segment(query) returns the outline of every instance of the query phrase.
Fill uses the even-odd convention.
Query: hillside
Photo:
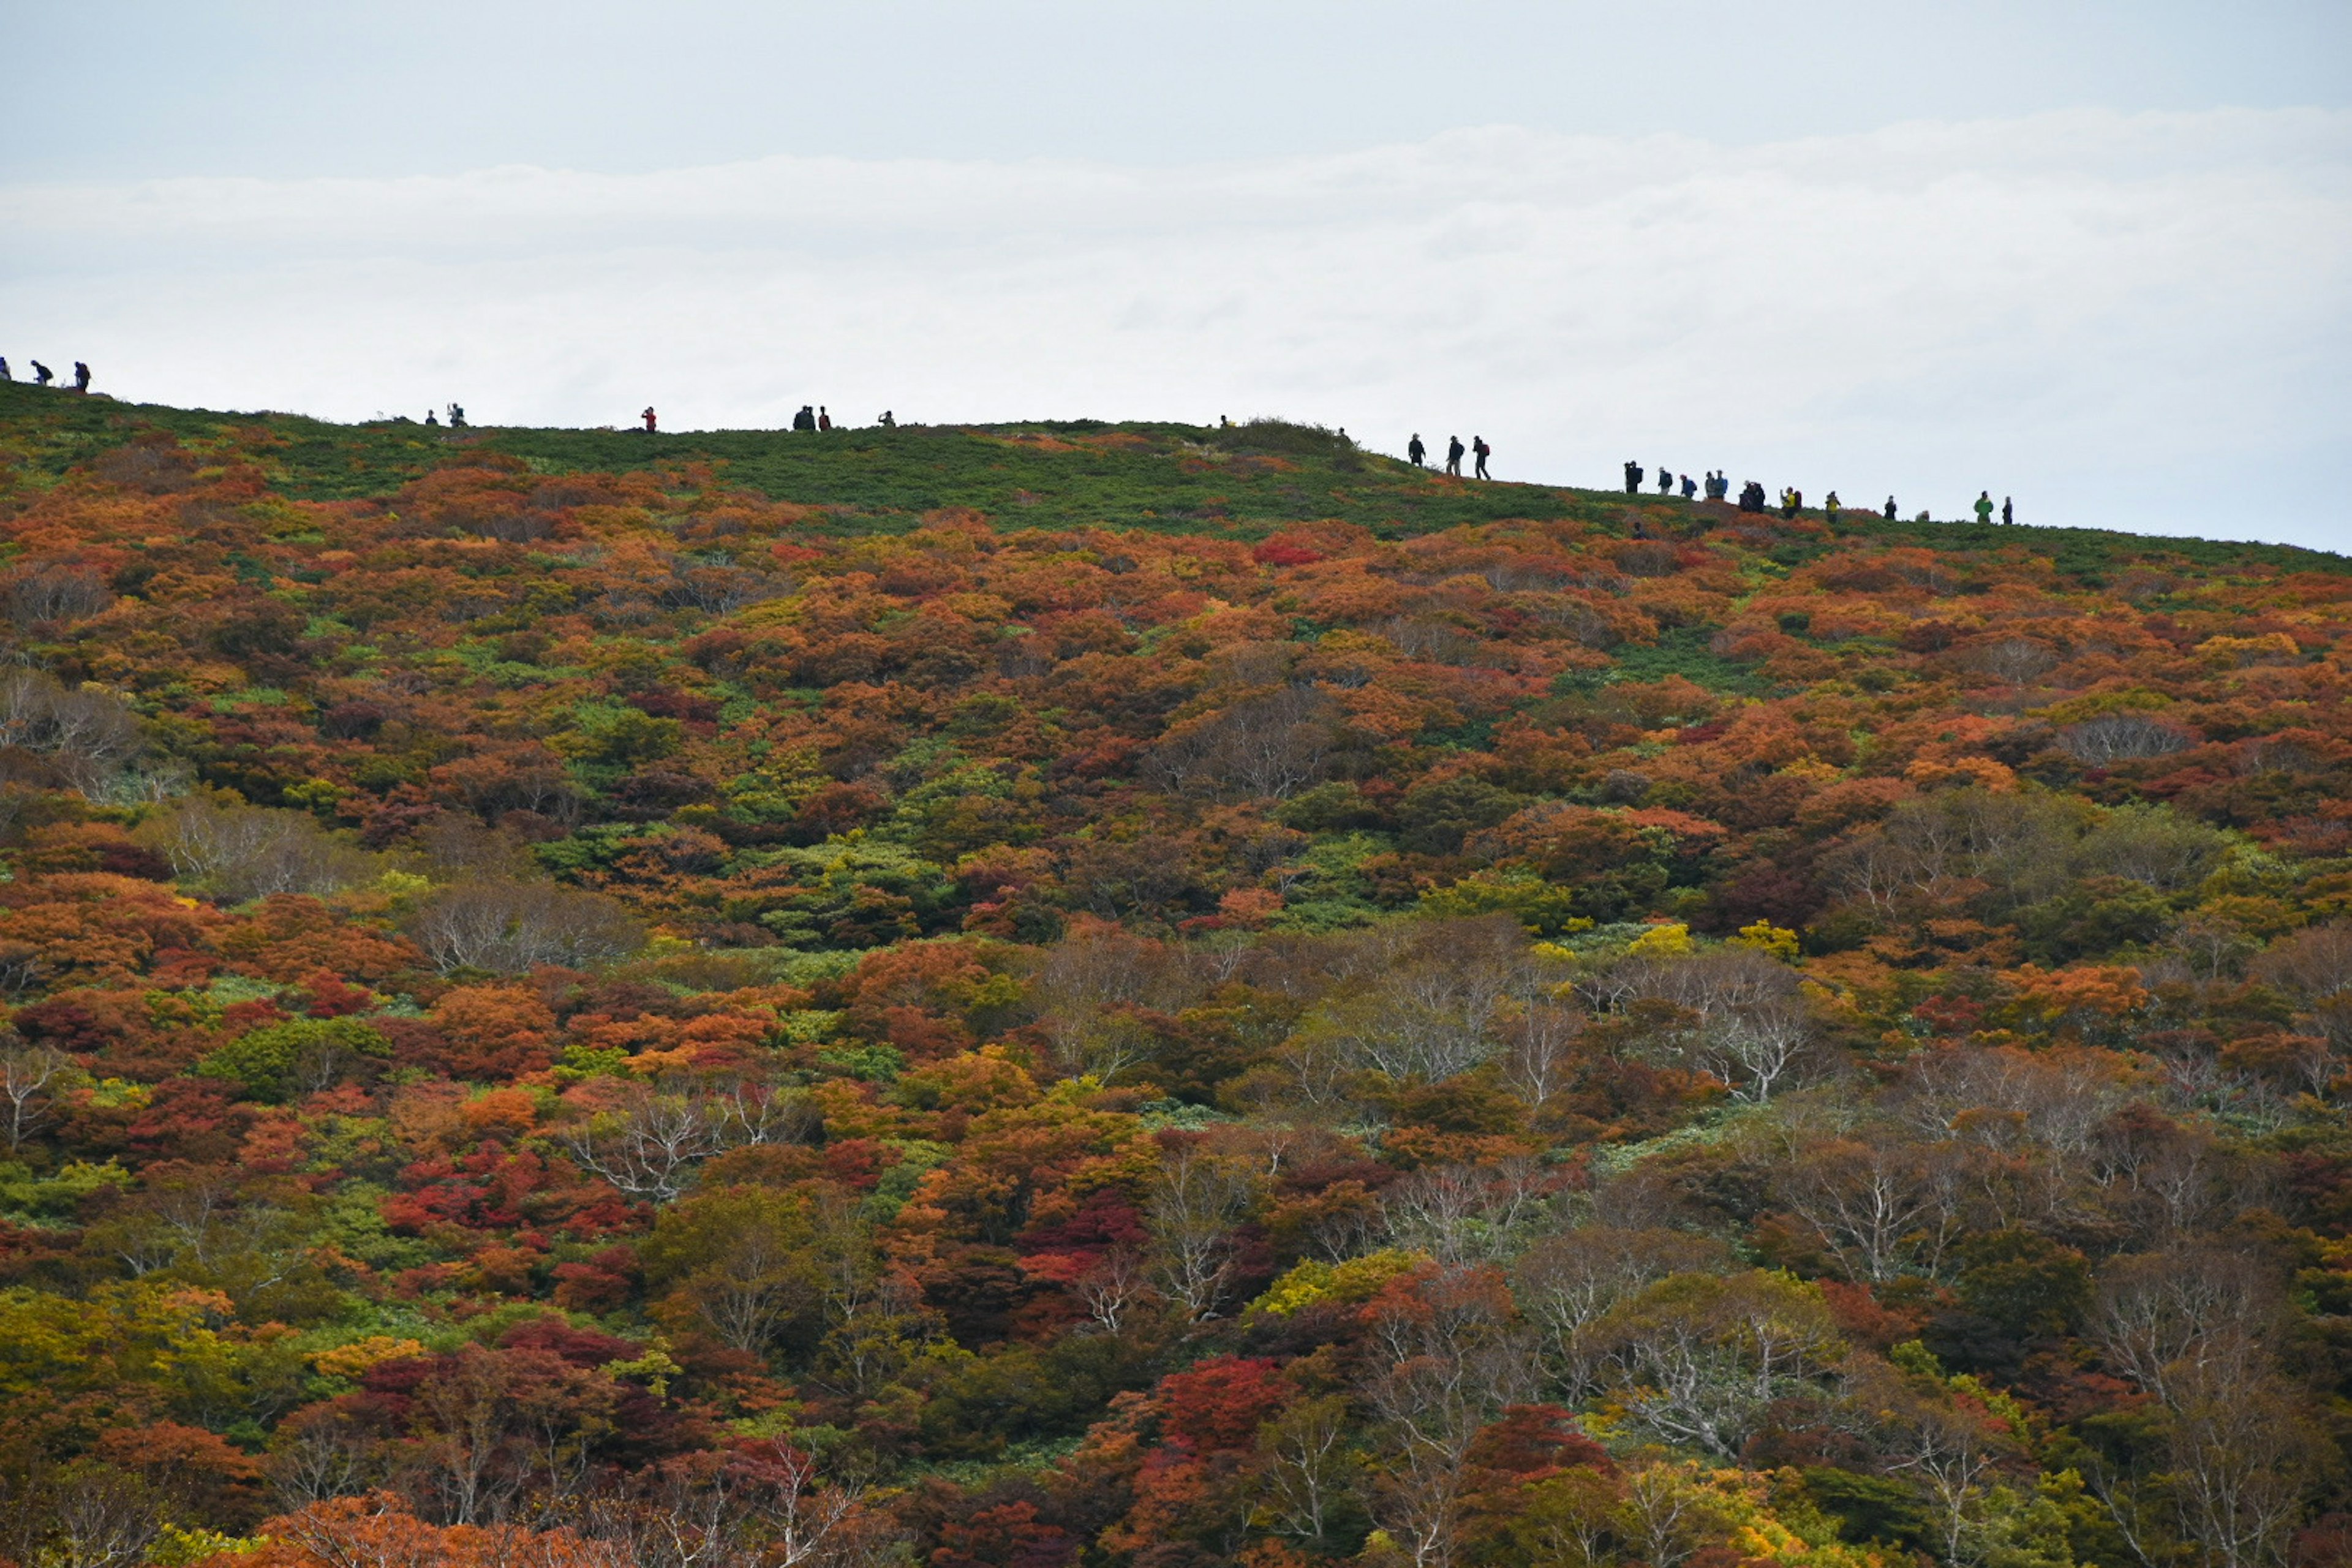
[[[944,1568],[1216,1564],[2320,1564],[2352,1552],[2352,560],[2281,547],[1732,510],[1421,473],[1311,427],[1063,424],[801,434],[462,430],[167,410],[0,385],[0,1554],[28,1565],[922,1562]]]

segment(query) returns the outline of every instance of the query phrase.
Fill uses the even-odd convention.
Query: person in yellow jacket
[[[1979,524],[1989,524],[1995,510],[1994,504],[1990,500],[1989,491],[1981,491],[1973,507]]]

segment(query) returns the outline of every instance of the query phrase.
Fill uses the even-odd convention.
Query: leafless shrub
[[[631,1195],[668,1203],[683,1194],[700,1163],[733,1148],[803,1141],[814,1129],[815,1118],[806,1106],[763,1085],[746,1083],[730,1086],[631,1085],[619,1102],[562,1130],[558,1137],[577,1164]]]
[[[16,1153],[27,1138],[53,1114],[58,1093],[75,1066],[71,1058],[49,1047],[17,1043],[12,1038],[0,1046],[0,1131],[5,1131],[10,1153]]]
[[[1517,1262],[1511,1288],[1522,1315],[1541,1332],[1551,1372],[1571,1400],[1580,1400],[1591,1391],[1600,1356],[1588,1332],[1611,1311],[1658,1280],[1675,1273],[1717,1269],[1727,1262],[1727,1249],[1708,1238],[1672,1229],[1589,1226],[1539,1241]]]
[[[1290,685],[1263,695],[1250,697],[1171,731],[1155,750],[1150,768],[1175,792],[1223,797],[1282,798],[1323,778],[1339,733],[1339,714],[1332,699],[1310,687]]]
[[[547,884],[481,881],[448,888],[425,903],[411,923],[411,933],[444,973],[463,968],[518,973],[543,964],[583,968],[611,962],[640,951],[646,941],[642,926],[615,902],[594,893]]]
[[[193,487],[198,464],[174,446],[170,436],[158,432],[109,450],[92,464],[93,472],[102,480],[152,495],[174,494]]]
[[[1402,654],[1416,659],[1458,667],[1483,663],[1486,649],[1480,641],[1444,621],[1423,617],[1395,616],[1371,628]]]
[[[790,592],[789,581],[741,568],[723,560],[711,562],[684,556],[671,562],[671,581],[661,590],[661,602],[671,607],[697,610],[719,616]]]
[[[1622,571],[1632,576],[1652,578],[1673,574],[1680,566],[1679,552],[1670,543],[1662,541],[1638,540],[1621,544],[1614,552],[1615,563]]]
[[[373,866],[367,855],[332,837],[307,814],[223,803],[190,796],[145,826],[141,835],[168,858],[180,879],[231,904],[281,893],[327,895],[365,879]]]
[[[85,567],[68,564],[49,564],[32,568],[10,579],[5,591],[5,610],[10,620],[21,632],[46,624],[79,620],[100,613],[112,602],[112,595],[96,572]]]
[[[131,764],[145,747],[138,719],[111,693],[67,688],[44,672],[21,668],[0,677],[0,747],[38,754],[53,766],[63,781],[86,793]]]
[[[2195,743],[2194,739],[2178,727],[2134,711],[2104,714],[2062,730],[2058,742],[2068,754],[2089,765],[2103,766],[2120,761],[2158,757],[2183,752]]]
[[[2059,663],[2058,656],[2044,645],[2021,637],[2010,637],[1969,647],[1957,659],[1962,668],[1990,675],[2012,685],[2021,685],[2053,670]]]

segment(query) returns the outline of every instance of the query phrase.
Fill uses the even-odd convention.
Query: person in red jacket
[[[644,428],[646,433],[656,433],[656,416],[655,408],[649,405],[643,410],[642,416],[644,423]]]

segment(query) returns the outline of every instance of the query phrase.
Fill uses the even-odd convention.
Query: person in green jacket
[[[1973,507],[1979,524],[1989,524],[1996,506],[1990,500],[1989,491],[1981,491]]]

